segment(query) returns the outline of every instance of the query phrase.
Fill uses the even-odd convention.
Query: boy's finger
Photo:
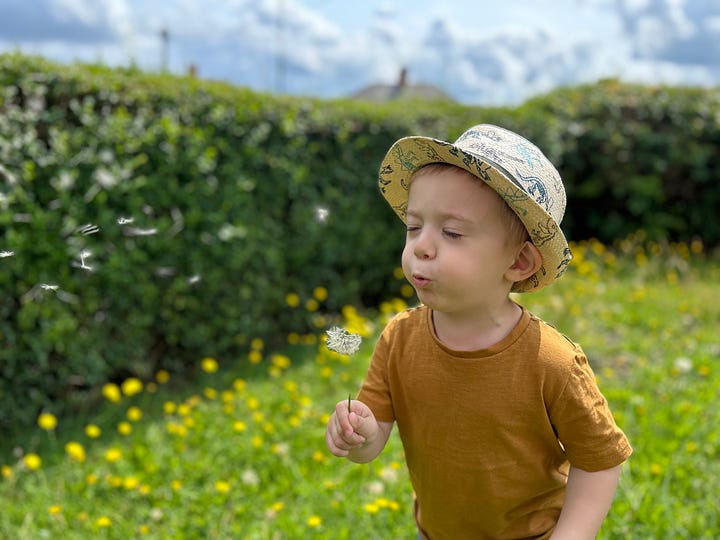
[[[342,434],[348,436],[352,435],[354,429],[349,420],[349,414],[347,408],[347,401],[342,401],[337,403],[335,415],[336,415],[336,420]]]

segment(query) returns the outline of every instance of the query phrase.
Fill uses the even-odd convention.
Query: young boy
[[[380,187],[384,197],[408,227],[401,267],[423,304],[398,315],[382,332],[357,400],[339,402],[327,425],[326,444],[333,454],[360,463],[372,461],[383,449],[395,422],[398,426],[415,495],[415,515],[421,539],[593,539],[610,507],[623,463],[633,452],[625,436],[616,425],[581,348],[512,301],[508,293],[534,291],[546,286],[563,273],[572,255],[559,225],[565,211],[565,191],[558,173],[538,148],[513,132],[489,124],[470,128],[454,144],[422,137],[401,138],[390,149],[381,166]]]

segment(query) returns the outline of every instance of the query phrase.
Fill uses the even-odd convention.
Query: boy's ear
[[[543,260],[542,255],[534,244],[529,241],[525,241],[521,247],[512,264],[506,272],[506,278],[513,283],[525,280],[538,271],[542,264]]]

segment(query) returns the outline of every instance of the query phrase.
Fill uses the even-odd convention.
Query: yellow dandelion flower
[[[166,401],[163,405],[163,410],[165,414],[174,414],[177,410],[177,405],[175,402],[171,401]]]
[[[319,302],[313,298],[309,299],[305,302],[305,307],[308,312],[314,312],[318,310],[319,308]]]
[[[178,480],[173,480],[170,485],[172,490],[175,491],[179,491],[181,488],[182,490],[182,482]]]
[[[249,396],[246,402],[247,403],[247,407],[251,410],[255,410],[259,409],[260,405],[260,404],[259,400],[255,397],[253,396]]]
[[[122,435],[126,436],[131,434],[133,429],[131,424],[129,422],[123,421],[118,424],[117,429],[118,433]]]
[[[207,357],[202,359],[201,364],[201,368],[204,372],[209,373],[214,373],[218,371],[219,367],[218,361],[213,358]]]
[[[404,272],[402,268],[403,267],[397,267],[393,270],[393,274],[394,278],[399,280],[404,279]]]
[[[186,403],[185,404],[181,404],[178,406],[177,411],[179,415],[184,417],[189,415],[190,414],[192,410],[190,405]]]
[[[43,413],[39,415],[37,422],[39,427],[47,431],[51,431],[55,429],[58,423],[57,419],[53,414],[49,413]]]
[[[411,285],[407,284],[403,284],[401,287],[400,291],[401,295],[405,298],[410,298],[415,294],[415,290],[414,289]]]
[[[160,370],[155,374],[155,379],[158,383],[163,384],[168,382],[170,378],[170,373],[166,370]]]
[[[245,431],[246,431],[247,427],[246,423],[242,421],[238,420],[233,423],[233,430],[236,432],[241,433]]]
[[[288,424],[292,427],[299,427],[301,424],[301,419],[297,416],[293,416],[288,419]],[[327,423],[326,421],[325,424]]]
[[[124,488],[125,489],[129,491],[136,489],[139,485],[140,483],[138,478],[133,476],[129,476],[124,478],[122,484]]]
[[[203,391],[203,393],[208,400],[213,400],[217,399],[218,393],[216,389],[210,387],[206,387]]]
[[[99,480],[97,475],[93,473],[89,473],[86,477],[85,482],[89,485],[93,485],[97,484],[98,480]]]
[[[52,515],[57,515],[61,513],[62,513],[62,507],[59,505],[53,505],[48,508],[48,513]]]
[[[289,357],[285,355],[277,354],[272,355],[272,364],[277,367],[281,369],[287,369],[291,366],[291,361]]]
[[[95,523],[98,528],[107,528],[111,526],[112,522],[110,518],[106,516],[100,516],[96,521]]]
[[[315,450],[313,454],[312,459],[316,462],[320,463],[324,463],[326,460],[326,454],[318,450]]]
[[[108,475],[105,479],[108,484],[114,488],[118,488],[122,486],[124,480],[120,477],[115,475]]]
[[[261,435],[257,435],[252,438],[251,443],[254,448],[258,449],[263,446],[264,440]]]
[[[287,339],[288,344],[292,345],[296,345],[301,342],[300,341],[300,335],[296,332],[292,332],[288,334]]]
[[[118,462],[123,456],[122,451],[116,447],[112,447],[107,450],[104,455],[104,459],[110,463]]]
[[[248,353],[248,359],[250,363],[255,364],[259,364],[262,360],[262,353],[256,350],[253,350]]]
[[[13,475],[13,471],[11,467],[7,465],[2,465],[2,467],[0,467],[0,475],[3,478],[7,479],[12,477]]]
[[[111,383],[106,383],[102,388],[102,393],[105,398],[113,403],[117,403],[121,400],[122,396],[120,388],[117,384]]]
[[[235,395],[232,391],[226,390],[224,390],[221,394],[221,401],[226,404],[230,405],[231,404],[235,401]]]
[[[42,464],[42,460],[40,456],[34,453],[30,453],[24,456],[23,461],[24,465],[30,470],[37,470],[41,468]]]
[[[143,383],[139,379],[134,377],[130,377],[124,381],[121,386],[121,390],[124,395],[129,397],[140,393],[143,389]]]
[[[373,503],[366,503],[363,508],[367,513],[374,514],[378,512],[380,508],[377,504]]]
[[[133,406],[128,409],[126,416],[132,422],[137,422],[141,420],[143,415],[142,410],[135,406]]]
[[[101,433],[101,428],[98,426],[94,424],[88,424],[85,428],[85,433],[89,438],[94,439],[100,437]]]
[[[314,515],[308,518],[306,522],[308,527],[313,528],[319,528],[322,524],[322,519],[320,516]]]
[[[659,464],[653,463],[650,467],[650,472],[651,474],[656,476],[662,474],[663,470],[663,469]]]
[[[299,306],[300,302],[300,297],[295,293],[288,293],[285,298],[286,303],[289,307],[294,308]]]
[[[142,535],[146,535],[149,534],[150,530],[149,526],[144,524],[142,524],[138,526],[138,534]]]
[[[236,392],[241,393],[245,391],[247,383],[244,379],[238,378],[233,381],[233,388]]]
[[[263,350],[264,346],[264,342],[263,339],[259,338],[256,337],[251,340],[250,347],[253,350]]]
[[[225,494],[229,492],[231,488],[231,486],[229,482],[220,480],[220,481],[215,482],[215,490],[221,494]]]
[[[319,286],[320,287],[316,287],[313,291],[313,296],[317,301],[321,302],[325,301],[328,297],[328,291],[325,287]]]
[[[80,443],[74,441],[70,441],[65,444],[65,449],[66,453],[72,460],[80,462],[84,462],[86,458],[86,454],[84,448]]]
[[[690,453],[691,453],[695,452],[698,448],[697,442],[691,441],[686,444],[686,450]]]

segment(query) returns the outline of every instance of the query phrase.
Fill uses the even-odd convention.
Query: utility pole
[[[286,63],[285,56],[286,52],[285,41],[285,4],[284,0],[278,0],[277,4],[278,12],[276,18],[276,37],[277,41],[275,65],[276,70],[275,79],[275,91],[280,94],[285,92],[286,74]]]
[[[164,28],[160,31],[161,45],[161,70],[164,74],[168,69],[169,53],[169,31]]]

